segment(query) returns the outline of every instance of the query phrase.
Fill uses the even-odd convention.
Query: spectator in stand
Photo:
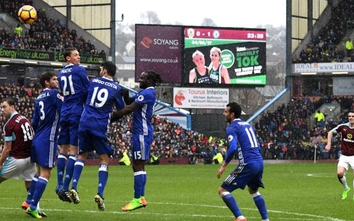
[[[121,165],[130,166],[131,164],[130,158],[129,157],[126,150],[125,152],[124,150],[122,157],[119,161],[120,166]]]
[[[340,47],[341,42],[347,31],[347,20],[353,19],[353,15],[352,11],[354,6],[350,1],[341,1],[337,7],[332,7],[332,14],[329,21],[323,29],[319,32],[318,36],[313,37],[307,48],[300,53],[300,56],[293,62],[300,63],[328,62],[337,61],[342,61],[342,55],[337,55],[337,52],[334,52],[335,45]],[[354,46],[350,46],[350,50],[349,53],[352,54],[351,52]],[[346,55],[350,59],[351,55]],[[339,54],[343,54],[340,51]]]
[[[22,49],[34,50],[57,51],[63,52],[64,48],[73,47],[77,47],[82,54],[91,55],[91,51],[98,51],[90,41],[86,41],[82,38],[78,39],[77,36],[76,30],[68,30],[63,25],[59,19],[55,20],[47,18],[44,9],[37,9],[37,21],[31,25],[28,33],[23,33],[22,35],[14,34],[10,34],[3,30],[2,31],[7,36],[0,36],[0,46],[5,48]],[[17,12],[20,7],[25,4],[29,5],[33,5],[33,1],[25,1],[15,0],[13,1],[0,1],[0,6],[1,10],[6,12],[17,19]],[[20,40],[15,37],[21,37]]]
[[[214,156],[213,156],[212,160],[214,163],[215,164],[220,164],[224,161],[223,154],[222,156],[221,152],[216,152],[218,153]]]
[[[318,110],[315,115],[314,117],[316,121],[316,124],[319,124],[319,126],[323,127],[325,122],[325,115],[319,110]]]
[[[349,38],[348,38],[345,43],[345,46],[347,54],[346,55],[351,58],[353,49],[354,48],[352,40]]]
[[[301,98],[293,98],[286,104],[282,105],[274,111],[265,111],[255,125],[262,147],[262,156],[266,159],[277,159],[275,148],[280,144],[288,146],[288,159],[313,159],[314,152],[314,148],[311,137],[315,136],[308,123],[308,116],[312,116],[315,112],[327,99],[321,99],[317,101],[313,101],[307,97]],[[160,159],[170,157],[171,148],[173,151],[172,156],[188,157],[189,149],[193,148],[203,150],[211,149],[215,146],[209,142],[203,143],[199,138],[199,133],[192,130],[187,130],[176,123],[170,122],[166,119],[155,116],[153,122],[155,132],[154,137],[154,142],[151,151],[158,153]],[[18,110],[24,114],[27,118],[32,118],[34,99],[40,93],[41,89],[36,88],[34,84],[28,88],[16,86],[15,84],[0,85],[0,98],[13,97],[18,100]],[[115,150],[114,158],[121,158],[121,153],[126,149],[130,150],[131,144],[131,135],[130,130],[132,119],[130,115],[124,117],[118,122],[113,123],[110,135],[110,141]],[[337,124],[347,122],[347,115],[342,115],[339,119],[327,120],[324,127],[316,126],[314,131],[322,132],[326,133]],[[339,103],[342,109],[350,109],[354,104],[354,96],[336,96],[330,99]],[[340,154],[339,144],[334,143],[330,153],[331,159],[337,159]],[[284,128],[290,127],[281,133],[278,131],[279,125],[285,119],[293,124],[287,124]],[[0,132],[5,122],[0,115]],[[167,143],[170,143],[170,150],[166,150]],[[98,154],[92,154],[90,158],[96,158]],[[273,127],[267,127],[272,123]],[[306,118],[302,118],[305,113]],[[222,146],[221,140],[219,145]],[[306,109],[302,109],[305,105]],[[129,151],[128,155],[132,155]],[[195,153],[196,157],[199,154]],[[176,156],[176,149],[178,152]]]
[[[14,33],[15,33],[17,37],[22,37],[23,33],[23,29],[21,25],[20,24],[16,24],[18,25],[14,28]]]

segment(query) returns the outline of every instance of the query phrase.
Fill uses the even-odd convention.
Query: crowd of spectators
[[[322,29],[318,35],[313,37],[310,42],[305,49],[301,52],[299,57],[292,62],[297,63],[302,63],[325,62],[343,62],[345,59],[349,61],[354,61],[354,53],[347,53],[344,41],[352,41],[352,39],[343,39],[348,31],[354,31],[350,25],[348,28],[348,22],[354,21],[354,14],[352,13],[354,9],[354,2],[351,0],[344,0],[339,3],[337,7],[333,7],[332,14],[330,19],[326,26]]]
[[[180,157],[195,156],[202,159],[206,162],[211,162],[212,157],[219,151],[225,153],[225,140],[216,138],[211,138],[195,131],[185,129],[177,123],[167,121],[166,119],[155,117],[153,119],[153,124],[155,131],[155,139],[151,147],[151,153],[160,158],[173,158]],[[16,110],[31,120],[32,118],[34,107],[34,101],[42,89],[31,87],[27,88],[14,85],[4,85],[0,87],[0,101],[6,97],[12,97],[16,99],[17,106]],[[115,148],[114,158],[122,158],[124,151],[129,153],[131,142],[130,143],[131,135],[130,129],[132,118],[129,115],[122,118],[120,121],[112,123],[109,136],[111,145]],[[0,134],[2,134],[3,126],[6,122],[3,116],[0,116]],[[96,153],[91,153],[89,157],[93,158],[97,157]],[[0,145],[3,145],[3,137],[1,136]]]
[[[316,151],[316,159],[337,159],[339,155],[339,142],[333,142],[332,149],[328,154],[324,150],[328,131],[338,124],[347,121],[346,113],[344,113],[336,119],[327,119],[323,122],[316,122],[312,128],[310,125],[310,118],[314,117],[314,113],[324,104],[334,101],[338,102],[341,106],[342,110],[354,109],[354,96],[341,96],[331,98],[325,97],[315,101],[308,98],[293,98],[287,104],[283,104],[274,111],[266,111],[254,125],[261,145],[261,152],[264,159],[286,159],[313,160]],[[196,160],[201,159],[206,163],[212,163],[212,158],[219,152],[225,155],[227,144],[224,139],[209,137],[192,130],[186,130],[178,124],[159,117],[154,117],[153,122],[155,133],[155,138],[151,148],[151,153],[155,156],[162,158],[191,157],[191,163],[196,163]],[[34,101],[42,89],[31,87],[27,88],[14,85],[4,85],[0,87],[0,100],[6,97],[12,97],[16,99],[17,106],[17,110],[28,118],[32,118],[34,106]],[[114,158],[122,158],[124,151],[129,153],[131,142],[131,134],[130,130],[132,118],[128,115],[123,118],[119,121],[111,124],[110,144],[115,148]],[[2,134],[3,126],[6,121],[3,116],[0,116],[0,134]],[[90,158],[97,157],[95,153],[91,153]],[[1,137],[0,145],[3,145],[3,137]]]
[[[308,98],[291,99],[287,105],[284,104],[280,106],[273,112],[269,111],[265,112],[255,126],[261,145],[261,150],[262,154],[265,159],[289,159],[308,160],[321,159],[338,159],[340,152],[340,146],[337,138],[332,144],[332,148],[330,152],[325,152],[325,146],[327,142],[327,132],[340,123],[347,122],[347,116],[344,110],[349,110],[354,108],[354,96],[340,96],[330,98],[326,97],[322,98],[317,101],[313,101]],[[315,116],[314,114],[323,104],[335,101],[340,104],[343,113],[335,119],[325,117],[324,121],[316,121],[311,128],[310,122],[311,118]]]
[[[339,143],[333,143],[331,152],[327,153],[323,150],[326,143],[327,132],[336,125],[347,120],[346,115],[342,115],[337,119],[327,119],[323,122],[318,122],[311,128],[309,120],[322,104],[336,100],[341,106],[342,110],[354,109],[353,96],[344,96],[331,98],[325,97],[315,102],[307,98],[293,98],[287,104],[283,104],[274,111],[266,111],[254,125],[260,140],[262,156],[266,159],[301,159],[313,160],[316,152],[317,159],[337,159],[339,155]],[[75,30],[68,30],[60,21],[47,18],[44,10],[38,9],[38,20],[22,36],[18,33],[9,33],[4,30],[0,30],[0,47],[19,49],[28,49],[48,51],[62,51],[68,47],[77,47],[82,54],[100,55],[93,44],[84,40],[82,36],[78,37]],[[154,117],[155,139],[151,147],[151,153],[161,158],[168,158],[193,156],[193,162],[196,156],[203,159],[205,163],[211,162],[212,157],[218,152],[225,154],[226,148],[226,141],[219,138],[211,138],[195,131],[183,129],[180,125],[158,117]],[[343,0],[333,11],[332,16],[326,27],[311,42],[305,50],[301,53],[299,59],[295,62],[322,62],[343,61],[344,57],[351,53],[345,50],[340,43],[346,33],[348,20],[354,20],[353,10],[354,6],[351,0]],[[17,102],[17,110],[28,118],[32,118],[34,102],[41,89],[32,87],[28,88],[14,85],[2,85],[0,89],[0,101],[5,97],[14,97]],[[131,143],[130,138],[131,116],[126,116],[118,122],[112,123],[110,141],[115,148],[114,158],[121,158],[124,152],[129,152]],[[24,4],[32,5],[32,1],[20,0],[11,1],[5,0],[0,0],[0,10],[17,18],[17,10]],[[0,133],[1,135],[5,121],[4,117],[0,116]],[[89,156],[95,158],[95,152]],[[1,136],[1,144],[3,144],[3,137]]]
[[[0,47],[15,49],[22,49],[42,51],[52,51],[63,52],[65,48],[74,47],[78,49],[82,55],[96,55],[105,56],[105,52],[103,50],[99,52],[94,45],[89,40],[85,40],[83,36],[78,36],[76,30],[74,29],[69,30],[59,19],[55,20],[47,17],[44,9],[37,9],[37,20],[30,26],[29,30],[23,28],[23,33],[19,34],[14,28],[14,33],[10,33],[4,29],[0,29]],[[32,5],[33,1],[21,0],[16,0],[12,1],[4,0],[0,0],[0,10],[9,14],[17,20],[17,10],[23,5]]]

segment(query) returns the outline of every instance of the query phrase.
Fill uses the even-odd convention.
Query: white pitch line
[[[140,212],[134,211],[130,212],[112,211],[105,211],[104,213],[114,214],[135,215],[142,215],[140,214],[149,215],[162,216],[193,217],[216,218],[231,218],[231,215],[225,216],[218,215],[192,214],[184,214],[178,213],[180,214],[166,213],[154,213],[142,211],[146,209],[142,209]],[[331,221],[349,221],[351,220],[338,219],[338,218],[322,216],[292,212],[281,211],[275,210],[268,210],[269,213],[278,213],[290,215],[294,216],[299,216],[299,218],[291,217],[277,218],[277,220],[293,220],[310,221],[319,220],[326,221],[324,220]],[[173,203],[157,202],[156,204],[164,205],[187,206],[192,206],[209,207],[213,208],[228,209],[224,206],[220,206],[201,204],[193,204]],[[77,211],[88,213],[101,213],[101,211],[95,210],[81,210],[59,209],[47,209],[46,207],[45,211],[66,212],[79,212]],[[4,207],[0,207],[0,209],[7,210],[20,210],[20,208]],[[241,208],[242,210],[246,210],[257,211],[257,209],[251,208]],[[255,219],[260,217],[247,217]],[[307,216],[309,218],[303,218]]]
[[[336,221],[349,221],[351,220],[338,219],[338,218],[323,216],[316,215],[310,214],[306,214],[294,212],[281,211],[273,210],[269,210],[268,208],[268,212],[273,213],[279,213],[283,214],[294,215],[302,217],[308,217],[315,218],[323,220]],[[225,206],[208,205],[204,204],[195,204],[177,203],[168,203],[164,202],[158,203],[160,202],[154,202],[154,204],[170,205],[183,206],[194,206],[194,207],[198,206],[205,207],[216,208],[227,209],[227,207]],[[253,208],[240,208],[241,210],[245,210],[258,211],[257,209]],[[293,220],[293,218],[283,218],[289,220]]]
[[[327,178],[336,177],[336,175],[332,173],[328,174],[330,173],[308,173],[310,174],[306,174],[306,176],[311,177],[323,178]]]

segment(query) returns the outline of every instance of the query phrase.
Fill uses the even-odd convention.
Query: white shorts
[[[350,156],[340,155],[339,161],[337,167],[344,167],[347,171],[349,167],[349,164],[354,171],[354,156]]]
[[[3,166],[2,170],[0,172],[0,177],[2,177],[8,179],[21,179],[25,181],[32,181],[33,178],[36,173],[36,164],[31,162],[30,157],[22,159],[16,159],[12,157],[8,157],[4,163]]]

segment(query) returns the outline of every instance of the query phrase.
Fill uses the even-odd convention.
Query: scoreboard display
[[[179,83],[183,86],[189,86],[198,87],[203,85],[208,87],[217,85],[226,87],[235,86],[262,86],[266,85],[266,29],[233,28],[181,26],[136,24],[136,57],[135,61],[136,69],[135,79],[137,82],[142,71],[150,69],[157,71],[161,76],[165,83]]]

